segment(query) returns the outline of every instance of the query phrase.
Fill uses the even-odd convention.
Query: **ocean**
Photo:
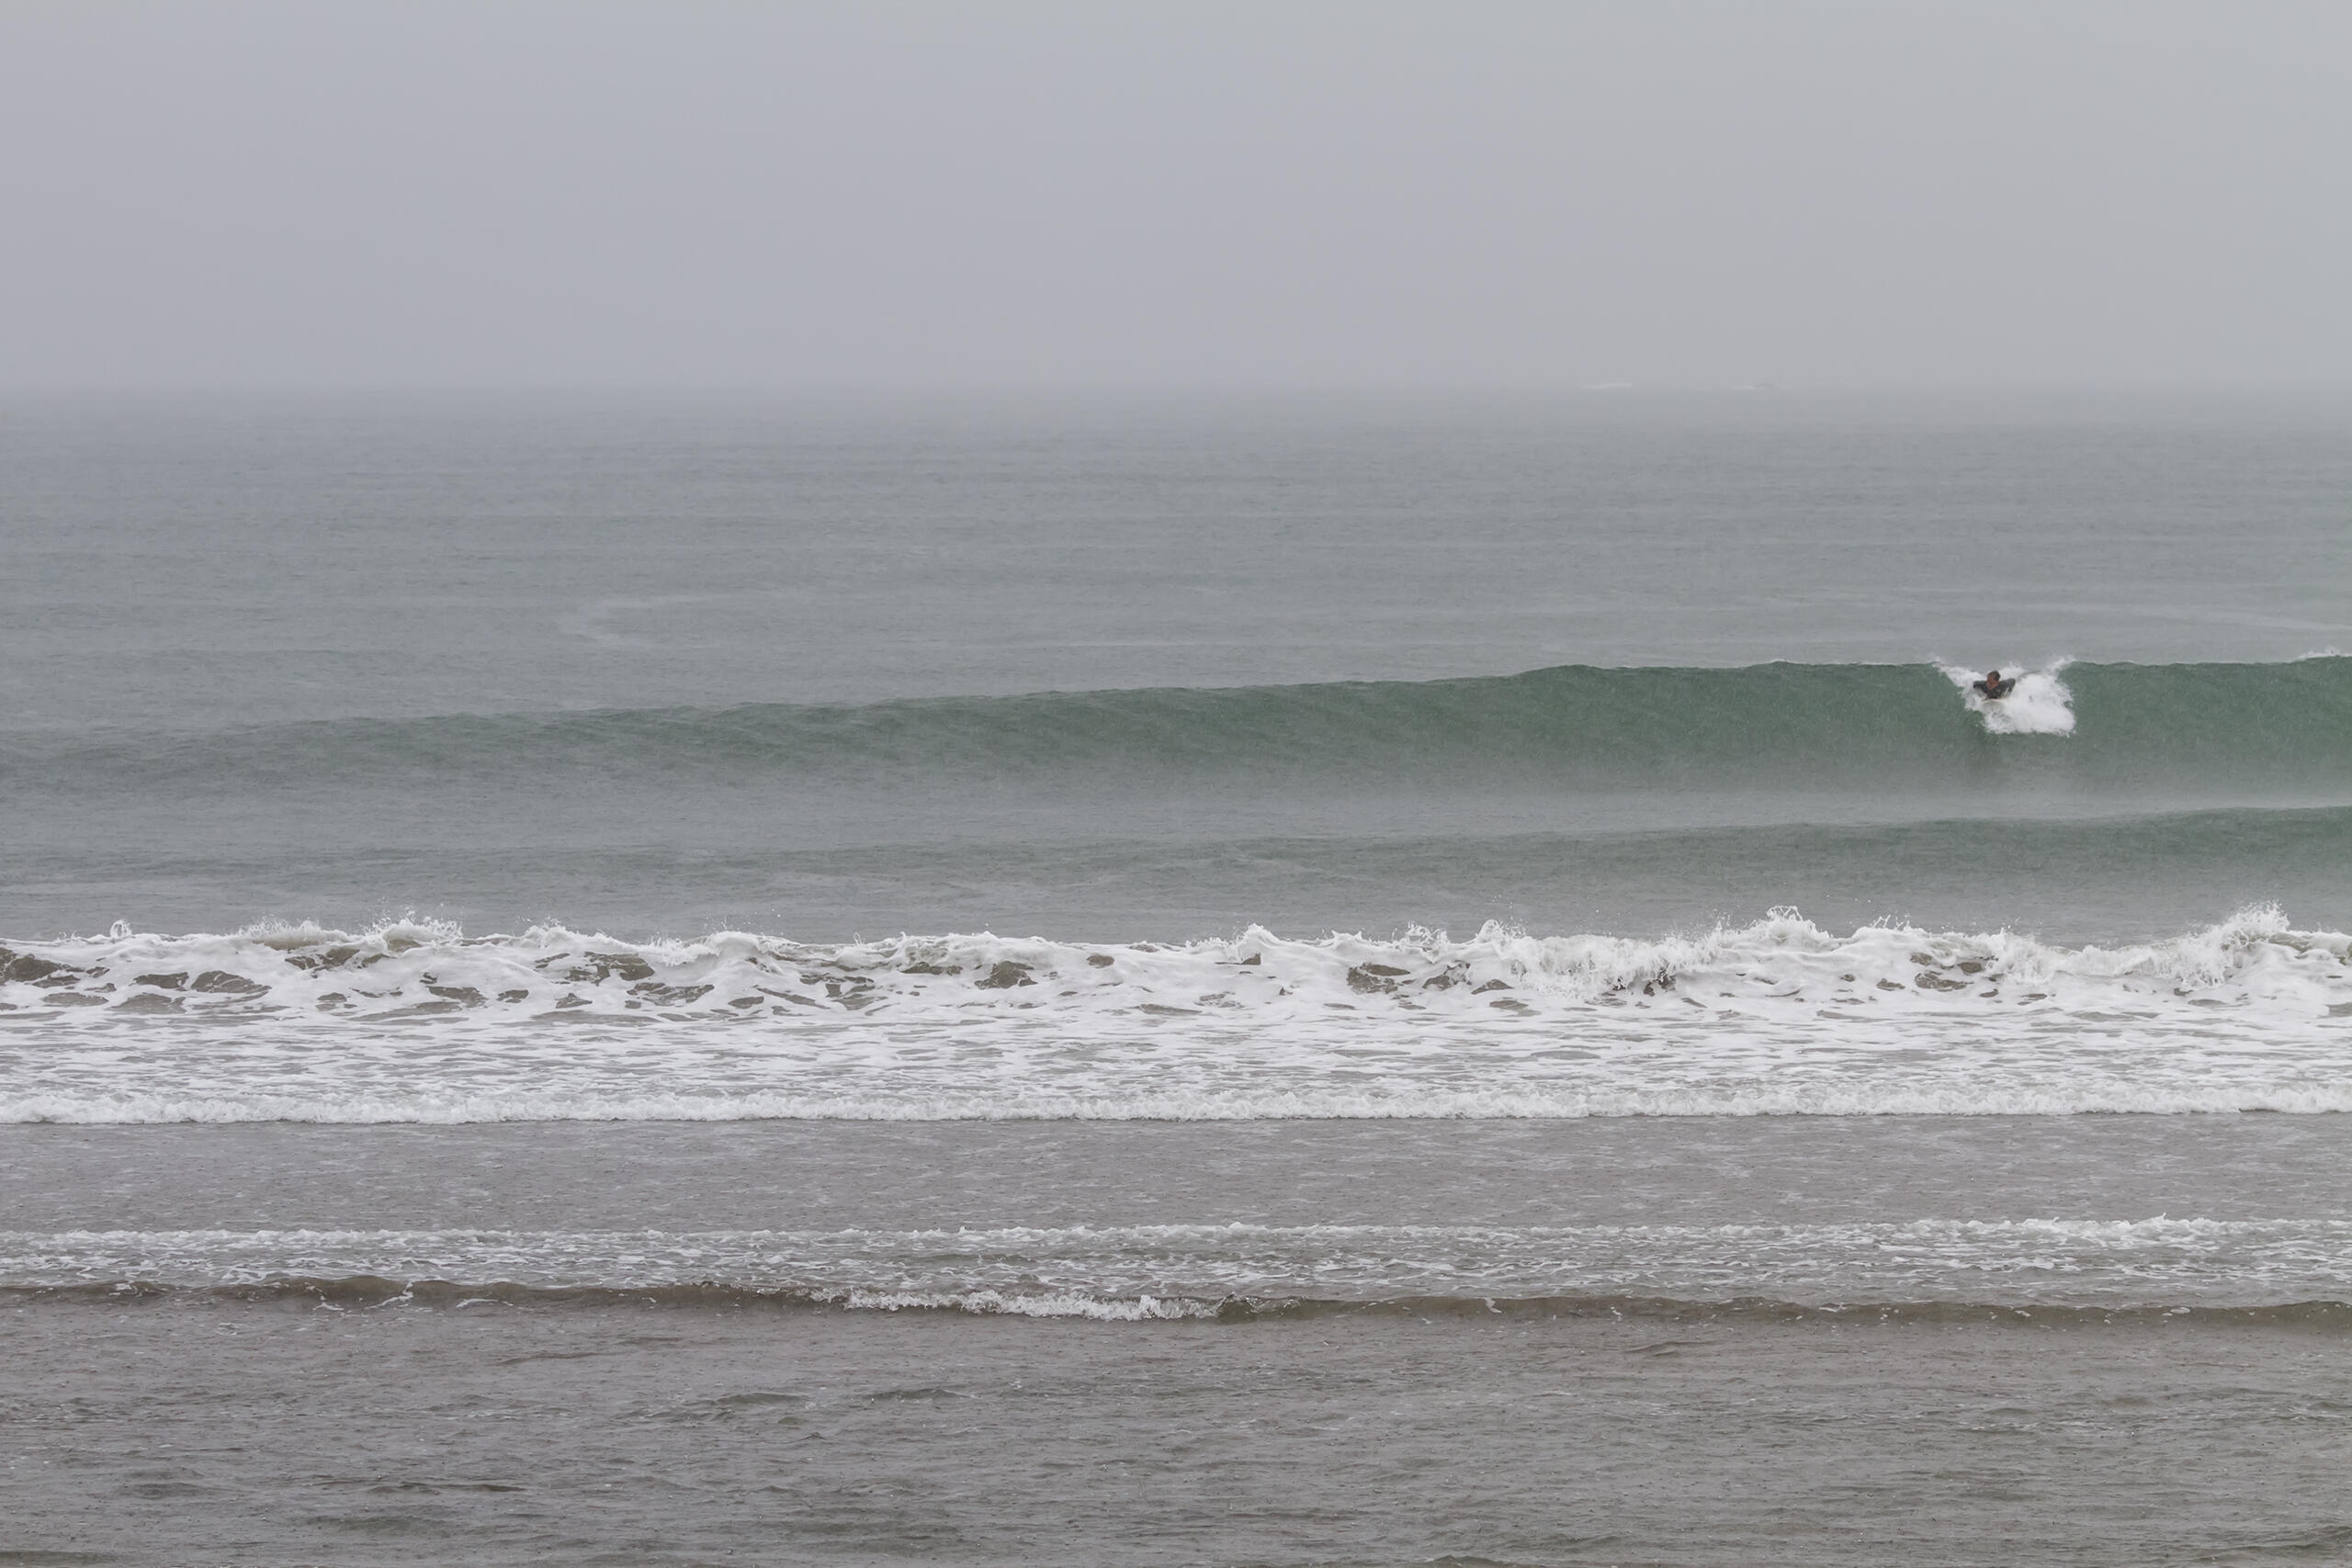
[[[2352,402],[2336,393],[15,393],[0,417],[0,1562],[1797,1563],[2285,1563],[2352,1556]]]

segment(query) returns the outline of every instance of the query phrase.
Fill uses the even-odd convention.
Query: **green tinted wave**
[[[540,772],[780,775],[853,781],[1114,772],[1155,778],[1234,773],[1345,784],[1542,784],[1563,788],[1914,788],[2041,780],[2096,786],[2233,782],[2338,795],[2352,780],[2352,658],[2320,657],[2286,664],[2073,665],[2064,671],[2077,724],[2072,736],[1989,734],[1950,680],[1931,666],[1771,664],[1744,668],[1554,668],[1501,677],[1212,689],[1171,688],[894,701],[863,705],[766,705],[301,723],[231,732],[20,732],[0,738],[0,773],[17,784],[102,787],[160,781],[498,776]]]

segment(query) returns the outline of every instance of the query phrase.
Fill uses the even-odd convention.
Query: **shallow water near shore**
[[[2352,1214],[2344,1117],[2260,1116],[1572,1122],[582,1125],[5,1129],[0,1337],[19,1377],[9,1474],[49,1542],[100,1561],[175,1551],[249,1561],[558,1558],[594,1550],[650,1562],[776,1560],[1751,1562],[2276,1561],[2332,1551],[2345,1527],[2335,1478],[2352,1434],[2345,1272]]]
[[[345,1310],[249,1305],[6,1311],[5,1332],[19,1365],[15,1485],[39,1497],[40,1540],[79,1562],[192,1556],[254,1562],[561,1561],[585,1554],[658,1563],[751,1560],[1388,1563],[1423,1562],[2141,1563],[2325,1560],[2346,1542],[2339,1486],[2351,1395],[2336,1334],[2242,1325],[2218,1344],[2196,1325],[1819,1325],[1561,1317],[1468,1322],[1405,1316],[1224,1325],[1078,1325],[992,1319],[602,1307]]]

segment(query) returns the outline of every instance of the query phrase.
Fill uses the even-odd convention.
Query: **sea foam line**
[[[1781,908],[1754,923],[1684,936],[1541,935],[1493,922],[1465,940],[1418,927],[1392,939],[1339,933],[1298,939],[1253,926],[1234,938],[1096,944],[971,932],[823,945],[736,931],[681,941],[632,942],[552,926],[473,938],[450,922],[399,920],[355,933],[304,925],[175,937],[119,927],[106,937],[0,945],[0,1023],[37,1021],[48,1030],[232,1018],[368,1028],[494,1021],[537,1026],[790,1020],[1035,1013],[1312,1016],[1329,1010],[1483,1017],[1552,1007],[1703,1005],[1726,994],[1746,1001],[1964,1006],[1970,1002],[2165,1005],[2179,1000],[2267,1003],[2317,1015],[2352,1001],[2352,936],[2294,928],[2276,906],[2252,906],[2212,927],[2161,942],[2067,948],[2014,931],[1961,932],[1874,924],[1840,936]]]
[[[1928,1087],[1736,1088],[1714,1090],[1532,1090],[1353,1092],[1299,1087],[1221,1095],[933,1094],[652,1093],[555,1096],[435,1093],[338,1097],[286,1093],[200,1096],[59,1093],[0,1099],[0,1123],[122,1125],[258,1123],[456,1125],[547,1122],[704,1122],[773,1120],[890,1122],[1396,1120],[1571,1120],[1645,1117],[2193,1115],[2259,1112],[2321,1114],[2352,1112],[2352,1086],[2338,1063],[2335,1082],[2257,1082],[2171,1087],[2126,1081]]]
[[[0,1232],[0,1287],[28,1289],[153,1286],[208,1289],[332,1280],[384,1281],[383,1296],[436,1280],[480,1289],[788,1292],[814,1301],[872,1308],[943,1306],[1047,1315],[1183,1316],[1236,1299],[1359,1303],[1622,1296],[1827,1302],[1868,1299],[2253,1304],[2343,1297],[2352,1289],[2352,1223],[2336,1220],[2227,1220],[2159,1215],[2142,1219],[1930,1219],[1875,1224],[1536,1226],[1190,1224],[790,1231],[210,1230]]]

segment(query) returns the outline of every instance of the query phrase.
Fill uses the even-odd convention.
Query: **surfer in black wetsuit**
[[[1973,683],[1973,690],[1989,700],[2006,697],[2014,690],[2017,683],[2016,678],[2004,678],[1999,671],[1996,669],[1987,672],[1984,678]]]

